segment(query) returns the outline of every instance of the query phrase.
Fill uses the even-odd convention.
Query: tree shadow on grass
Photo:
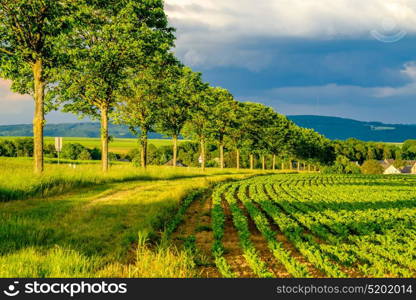
[[[98,185],[102,185],[114,183],[122,183],[150,181],[157,181],[176,180],[196,178],[207,178],[219,175],[231,175],[236,173],[228,172],[217,172],[219,173],[205,174],[190,174],[192,175],[182,174],[172,175],[164,177],[160,177],[153,175],[140,175],[122,178],[123,179],[113,179],[103,180],[103,182],[99,183],[94,179],[73,180],[69,181],[67,179],[61,178],[50,179],[46,182],[42,182],[29,188],[17,187],[9,188],[0,186],[0,202],[7,202],[15,200],[22,200],[37,197],[44,197],[56,195],[67,192],[74,188],[82,188],[94,186],[94,188]]]
[[[156,239],[158,231],[162,231],[165,226],[171,219],[178,204],[177,200],[169,198],[164,200],[135,203],[105,203],[86,208],[88,201],[83,204],[77,199],[66,200],[62,199],[55,199],[48,201],[37,200],[37,203],[29,203],[33,200],[20,201],[11,205],[22,205],[28,202],[28,207],[20,209],[6,210],[0,210],[0,216],[3,220],[0,224],[0,255],[4,255],[28,248],[48,249],[57,245],[64,248],[75,250],[87,256],[98,256],[125,259],[133,243],[137,242],[138,231],[150,232],[150,238]]]

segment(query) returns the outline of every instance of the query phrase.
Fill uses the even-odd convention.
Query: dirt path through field
[[[204,196],[194,201],[188,209],[184,217],[185,221],[180,225],[178,229],[173,235],[174,243],[180,246],[183,246],[186,239],[190,237],[194,238],[197,251],[196,255],[199,257],[199,268],[201,273],[201,277],[206,278],[217,278],[222,277],[215,266],[211,253],[211,249],[213,242],[213,233],[211,229],[211,207],[212,201],[208,195],[204,195]]]

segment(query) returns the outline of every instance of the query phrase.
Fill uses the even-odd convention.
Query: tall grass
[[[70,193],[46,197],[37,197],[0,203],[0,277],[179,277],[190,277],[197,276],[193,263],[192,254],[159,242],[163,232],[172,222],[172,218],[178,215],[178,208],[193,191],[207,188],[214,183],[228,179],[248,176],[249,174],[227,171],[211,170],[206,174],[202,174],[199,170],[167,167],[151,167],[145,172],[128,165],[115,166],[108,174],[104,175],[94,166],[82,166],[74,170],[64,166],[48,166],[45,176],[31,178],[31,164],[17,160],[0,160],[9,169],[1,169],[2,175],[1,187],[7,186],[16,191],[22,191],[22,195],[35,195],[34,186],[45,188],[45,180],[49,178],[53,183],[55,173],[66,185],[60,188],[70,190]],[[146,243],[138,242],[137,233],[146,233]],[[47,194],[53,191],[43,189],[40,193]],[[77,186],[89,185],[85,188],[73,188]],[[26,192],[31,187],[32,193]]]
[[[100,267],[101,263],[99,257],[88,257],[72,250],[65,250],[59,246],[48,250],[41,250],[34,248],[29,248],[4,256],[0,256],[0,277],[5,278],[58,278],[81,277],[93,277],[96,269]]]
[[[7,201],[19,199],[23,199],[36,196],[47,196],[63,192],[73,188],[84,187],[100,184],[119,182],[136,181],[161,180],[186,178],[219,174],[226,174],[218,170],[212,169],[205,173],[196,168],[176,168],[159,166],[155,167],[150,167],[145,170],[135,167],[128,163],[113,165],[107,174],[102,173],[100,165],[94,164],[81,164],[76,166],[67,164],[58,165],[54,164],[47,164],[45,173],[41,176],[37,176],[32,173],[32,162],[26,159],[6,158],[0,158],[0,201]]]
[[[136,256],[134,262],[128,265],[116,264],[108,265],[97,273],[97,277],[110,277],[133,278],[191,278],[199,276],[194,260],[193,254],[189,251],[183,250],[179,250],[174,246],[164,243],[160,243],[154,247],[149,247],[146,233],[142,234],[139,234],[138,243],[136,250]]]

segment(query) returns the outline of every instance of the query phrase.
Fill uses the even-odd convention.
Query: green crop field
[[[109,151],[120,154],[125,154],[131,150],[139,147],[138,141],[137,139],[119,138],[114,138],[109,145]],[[101,146],[99,138],[91,138],[69,137],[63,137],[63,143],[78,143],[90,149],[95,148],[100,148]],[[148,144],[152,144],[158,147],[163,146],[167,146],[172,144],[171,140],[167,139],[150,139]],[[54,137],[45,137],[45,144],[54,144]],[[17,139],[23,137],[5,137],[1,136],[0,140],[10,140]],[[180,140],[179,143],[183,142],[183,140]]]
[[[377,176],[339,176],[303,175],[274,175],[260,177],[222,185],[215,190],[213,195],[212,222],[214,240],[212,251],[217,266],[222,276],[229,277],[414,277],[416,273],[416,226],[414,222],[416,215],[416,177],[408,176],[389,177]],[[230,239],[239,241],[230,244]]]
[[[321,175],[316,173],[286,174],[264,171],[208,169],[205,173],[195,168],[149,167],[146,171],[124,162],[112,165],[108,174],[101,173],[99,164],[84,162],[75,166],[67,163],[60,165],[47,161],[45,175],[32,176],[32,160],[17,158],[0,158],[0,277],[273,277],[414,277],[416,273],[416,225],[416,200],[416,176],[346,175]]]

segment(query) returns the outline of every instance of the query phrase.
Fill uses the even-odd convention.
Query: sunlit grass
[[[43,176],[37,176],[32,173],[32,161],[28,159],[10,158],[0,158],[0,201],[6,201],[25,198],[39,195],[46,196],[62,192],[77,187],[84,187],[99,184],[128,181],[174,179],[228,173],[242,173],[234,170],[228,170],[223,172],[218,169],[210,169],[204,172],[197,168],[174,168],[166,166],[151,166],[146,169],[138,168],[129,163],[112,165],[110,171],[105,174],[101,171],[101,166],[98,164],[81,164],[74,167],[69,164],[47,164]]]
[[[152,167],[145,171],[127,164],[113,166],[108,174],[102,174],[98,165],[80,165],[74,170],[65,165],[47,165],[45,175],[38,177],[32,175],[31,161],[16,159],[0,159],[0,191],[12,190],[16,199],[23,195],[22,199],[0,203],[0,277],[179,277],[192,277],[197,276],[190,254],[177,249],[169,245],[155,247],[160,241],[162,233],[175,214],[180,202],[192,191],[196,189],[206,188],[217,182],[233,178],[241,178],[249,176],[256,172],[211,169],[204,173],[197,169],[188,168]],[[138,233],[146,234],[148,242],[144,247],[138,248]],[[53,196],[39,197],[39,192]]]
[[[148,246],[146,232],[143,237],[139,235],[135,258],[131,264],[123,265],[118,263],[109,265],[102,269],[97,273],[98,277],[110,277],[133,278],[190,278],[197,277],[200,275],[197,271],[193,255],[189,251],[183,250],[178,250],[175,246],[163,244],[159,244],[155,247],[151,248]]]
[[[96,257],[88,257],[72,250],[65,250],[59,247],[55,247],[45,251],[33,248],[29,248],[4,256],[0,256],[0,277],[5,278],[57,278],[80,277],[92,277],[95,271],[100,265],[100,260]]]

